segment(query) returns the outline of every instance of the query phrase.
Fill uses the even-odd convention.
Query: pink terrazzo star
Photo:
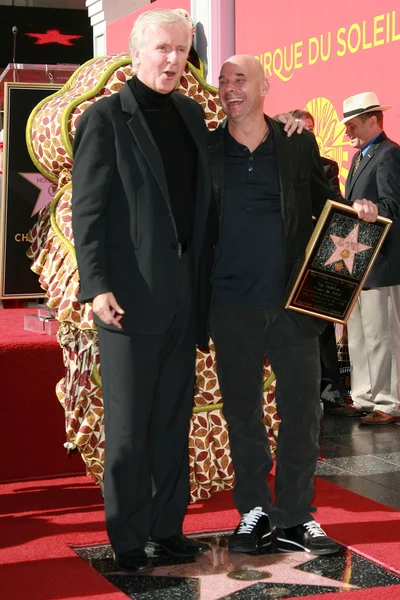
[[[329,234],[335,246],[335,250],[328,260],[323,264],[326,266],[339,261],[343,261],[345,264],[351,276],[352,275],[355,256],[357,254],[373,247],[358,242],[359,222],[345,238]]]
[[[23,177],[38,188],[40,191],[31,216],[33,216],[41,210],[45,206],[51,202],[57,190],[57,185],[45,177],[40,173],[18,173]]]
[[[269,554],[258,556],[252,556],[230,553],[224,548],[212,546],[211,551],[197,557],[194,563],[180,565],[156,567],[150,576],[156,577],[199,578],[200,600],[219,600],[238,591],[259,583],[277,584],[282,587],[291,584],[307,586],[331,587],[340,588],[344,590],[357,589],[357,586],[300,570],[294,568],[316,558],[305,552]],[[227,576],[231,572],[251,570],[265,573],[265,578],[257,580],[247,580],[233,579]]]

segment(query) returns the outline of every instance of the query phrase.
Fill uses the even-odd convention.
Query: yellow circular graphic
[[[349,171],[346,165],[349,163],[349,155],[347,147],[351,146],[350,142],[345,139],[345,126],[340,124],[340,119],[333,104],[326,98],[320,96],[308,101],[304,109],[313,115],[315,123],[314,133],[320,150],[320,154],[338,163],[339,171],[339,180],[342,193],[344,193],[344,187]]]
[[[348,249],[343,249],[341,253],[341,257],[344,258],[348,258],[350,255],[350,250]]]

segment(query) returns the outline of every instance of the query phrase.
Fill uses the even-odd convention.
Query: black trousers
[[[191,257],[188,251],[180,260],[181,271],[175,318],[167,331],[161,335],[128,335],[99,328],[99,344],[105,420],[105,458],[104,495],[107,531],[112,546],[117,554],[136,549],[143,549],[149,538],[160,539],[181,533],[183,520],[189,500],[188,431],[194,396],[195,340],[193,289]]]
[[[318,454],[320,404],[319,400],[320,368],[318,337],[305,337],[289,312],[283,309],[271,310],[244,310],[213,308],[211,316],[211,331],[215,345],[217,370],[223,401],[223,412],[228,424],[231,453],[236,479],[233,497],[238,510],[242,514],[259,505],[270,517],[273,524],[280,527],[290,527],[310,520],[310,513],[315,511],[312,502],[314,491],[314,475]],[[279,430],[276,458],[275,499],[273,503],[266,479],[273,465],[266,428],[263,422],[263,368],[266,355],[269,360],[276,376],[276,403],[281,422]]]
[[[328,385],[331,384],[333,390],[337,390],[342,398],[348,393],[345,387],[340,372],[340,366],[338,360],[336,338],[334,324],[332,323],[328,323],[323,333],[319,337],[320,351],[321,365],[322,371],[321,394]]]

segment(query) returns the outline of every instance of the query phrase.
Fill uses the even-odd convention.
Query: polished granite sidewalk
[[[400,425],[392,424],[380,426],[362,425],[359,418],[349,417],[336,417],[326,414],[321,424],[320,451],[322,460],[318,462],[316,475],[342,487],[378,502],[400,510]]]
[[[154,571],[149,575],[131,576],[115,570],[110,547],[106,545],[75,549],[77,553],[125,595],[134,600],[262,600],[282,599],[377,587],[377,599],[383,586],[400,585],[400,576],[383,568],[379,565],[344,548],[336,555],[327,557],[315,557],[305,552],[291,553],[274,553],[273,548],[250,555],[228,552],[226,535],[206,535],[202,539],[210,544],[210,551],[196,558],[179,559],[170,557],[161,549],[151,544],[145,549],[153,559]],[[320,442],[321,446],[321,459],[318,464],[317,475],[350,490],[396,509],[400,509],[400,429],[399,425],[373,426],[360,425],[359,418],[331,417],[328,413],[323,419]]]

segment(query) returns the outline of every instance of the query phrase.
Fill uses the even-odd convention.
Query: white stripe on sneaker
[[[288,538],[283,538],[277,537],[277,541],[280,542],[287,543],[285,544],[296,546],[303,549],[304,551],[309,552],[311,552],[305,546],[292,540],[286,539]]]

